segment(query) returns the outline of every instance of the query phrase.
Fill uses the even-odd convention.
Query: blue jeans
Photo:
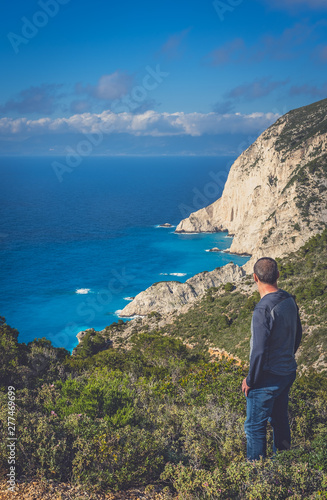
[[[263,380],[258,387],[250,390],[247,397],[247,418],[245,422],[244,427],[247,439],[247,456],[248,460],[258,460],[260,456],[266,458],[266,431],[267,421],[270,422],[273,428],[273,452],[289,449],[291,441],[288,417],[288,401],[289,391],[296,377],[295,371],[288,375],[276,375],[268,372],[264,372]]]

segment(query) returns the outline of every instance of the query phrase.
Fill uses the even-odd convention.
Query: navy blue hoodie
[[[255,307],[253,314],[251,326],[251,339],[250,366],[248,375],[246,379],[248,387],[255,388],[262,380],[263,372],[267,372],[282,375],[286,375],[291,373],[296,370],[297,366],[294,355],[298,348],[302,337],[302,328],[297,306],[292,296],[284,290],[280,289],[278,291],[269,293],[263,297]]]

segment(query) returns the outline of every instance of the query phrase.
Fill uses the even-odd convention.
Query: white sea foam
[[[160,224],[152,226],[155,228],[158,228],[169,229],[177,227],[174,225],[167,226],[159,225]]]
[[[122,318],[120,315],[122,311],[123,310],[116,310],[115,313],[115,315],[121,319],[129,319],[141,318],[145,317],[141,315],[137,315],[131,316],[129,317],[125,316]]]
[[[135,299],[132,297],[124,297],[124,300],[129,301],[131,301]]]
[[[160,273],[160,275],[169,276],[185,276],[188,274],[186,273]]]
[[[80,289],[76,289],[76,292],[74,293],[81,294],[87,294],[89,293],[91,289],[86,288],[82,288]]]

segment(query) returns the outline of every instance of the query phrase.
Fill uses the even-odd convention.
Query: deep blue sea
[[[71,350],[77,344],[76,333],[90,326],[100,330],[118,319],[117,312],[127,304],[127,300],[155,282],[163,280],[178,280],[183,282],[194,274],[206,270],[210,271],[231,261],[242,265],[247,258],[221,253],[211,253],[204,251],[217,245],[221,249],[229,248],[232,240],[223,233],[179,235],[174,233],[174,228],[158,228],[159,224],[167,222],[174,226],[191,212],[214,201],[221,194],[224,176],[220,176],[221,181],[217,181],[217,173],[227,173],[234,158],[166,157],[104,157],[86,158],[59,182],[52,167],[53,158],[0,158],[1,185],[0,190],[1,221],[0,234],[0,278],[1,294],[0,315],[5,316],[8,324],[18,329],[20,342],[28,342],[37,337],[47,337],[56,346]]]

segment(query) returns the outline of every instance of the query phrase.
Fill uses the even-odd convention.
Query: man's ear
[[[257,275],[254,273],[253,272],[253,277],[255,282],[258,283],[259,279]]]

